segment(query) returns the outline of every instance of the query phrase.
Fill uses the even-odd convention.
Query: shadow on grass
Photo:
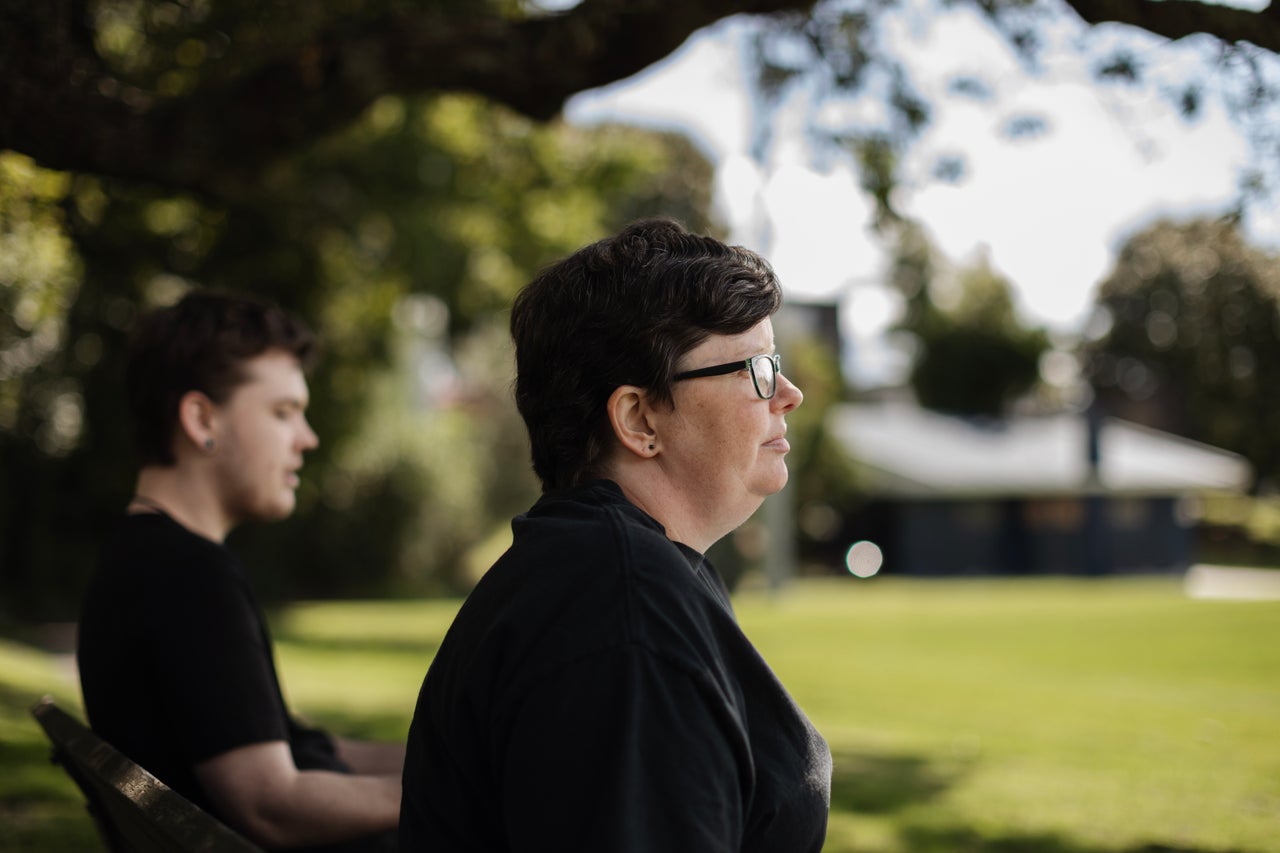
[[[922,755],[857,752],[838,752],[833,754],[832,810],[881,815],[896,812],[908,806],[932,800],[952,786],[968,771],[969,764],[960,762],[943,763]]]
[[[68,654],[74,652],[76,644],[76,623],[71,621],[58,622],[16,623],[10,622],[0,623],[0,638],[14,641],[48,653],[57,654]]]
[[[354,637],[321,638],[304,632],[290,632],[282,630],[274,630],[273,637],[277,643],[285,643],[317,652],[332,652],[342,654],[363,653],[386,654],[411,654],[427,662],[433,659],[439,648],[440,640],[427,640]]]
[[[11,806],[23,803],[50,800],[77,801],[80,795],[61,769],[50,760],[51,750],[47,743],[27,742],[14,742],[7,739],[0,740],[0,763],[5,769],[0,785],[0,803]]]
[[[893,826],[901,849],[917,853],[1258,853],[1239,849],[1189,847],[1152,843],[1126,848],[1090,845],[1066,836],[1044,833],[983,834],[969,827],[922,822],[918,812],[906,813],[913,806],[928,805],[961,781],[974,766],[974,760],[939,760],[925,755],[846,751],[833,753],[832,811],[883,817]],[[827,849],[832,853],[845,853],[838,843],[829,843]]]
[[[1244,850],[1175,846],[1153,843],[1121,849],[1083,844],[1076,840],[1053,834],[1016,834],[1005,836],[985,837],[970,829],[959,827],[931,827],[907,826],[901,832],[905,848],[917,853],[1005,853],[1248,853]]]

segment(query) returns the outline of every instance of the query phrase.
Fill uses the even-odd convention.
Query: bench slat
[[[262,850],[163,783],[151,773],[136,764],[62,709],[49,697],[44,697],[30,709],[52,744],[52,760],[62,766],[84,794],[90,812],[111,853],[262,853]]]

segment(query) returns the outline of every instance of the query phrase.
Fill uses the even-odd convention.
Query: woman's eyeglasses
[[[744,369],[749,369],[756,392],[762,399],[768,400],[774,397],[777,387],[777,377],[780,372],[780,354],[759,354],[748,359],[682,372],[673,376],[673,381],[712,376],[726,375]]]

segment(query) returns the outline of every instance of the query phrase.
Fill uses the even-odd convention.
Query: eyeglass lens
[[[777,371],[776,356],[762,354],[752,358],[751,365],[753,378],[757,391],[761,397],[768,399],[772,398],[776,392]]]

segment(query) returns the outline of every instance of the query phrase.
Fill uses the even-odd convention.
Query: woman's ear
[[[613,431],[621,446],[642,459],[656,455],[656,435],[648,395],[644,389],[630,385],[623,385],[615,389],[608,399],[607,410]]]
[[[178,427],[181,434],[194,446],[207,454],[213,452],[216,448],[215,436],[217,415],[217,407],[206,395],[198,391],[188,391],[180,398],[178,406]]]

